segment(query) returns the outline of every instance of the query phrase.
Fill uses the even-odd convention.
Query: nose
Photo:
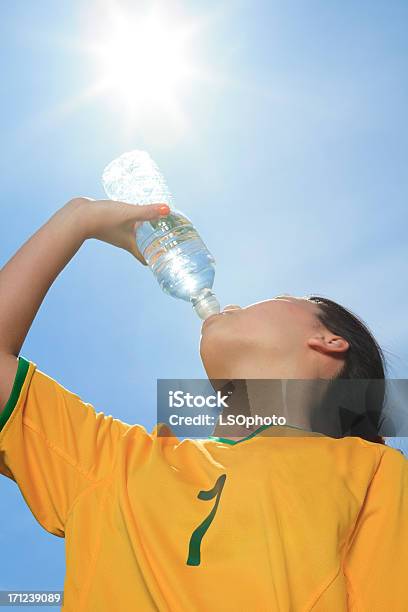
[[[223,309],[223,311],[236,309],[240,309],[241,307],[239,305],[233,304],[232,304],[225,306]]]

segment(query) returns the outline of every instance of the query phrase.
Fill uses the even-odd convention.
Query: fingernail
[[[168,205],[164,204],[158,207],[159,213],[162,215],[168,215],[170,211],[170,209]]]

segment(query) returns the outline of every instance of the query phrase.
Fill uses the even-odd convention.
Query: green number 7
[[[191,536],[189,544],[189,553],[187,561],[187,565],[191,565],[196,566],[200,565],[201,558],[200,557],[200,547],[202,539],[214,518],[219,502],[220,497],[226,478],[226,474],[222,474],[218,479],[216,483],[212,489],[208,491],[203,490],[199,492],[198,497],[199,499],[208,501],[212,499],[216,496],[217,498],[213,508],[209,515],[205,519],[195,530]]]

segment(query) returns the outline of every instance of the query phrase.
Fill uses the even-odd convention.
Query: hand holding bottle
[[[146,151],[133,150],[122,155],[108,164],[103,172],[102,182],[106,195],[114,201],[124,201],[131,204],[148,206],[157,201],[165,202],[170,206],[170,211],[166,218],[155,221],[149,220],[142,223],[136,232],[135,239],[137,248],[156,278],[162,290],[173,297],[190,302],[198,316],[203,320],[220,311],[220,305],[212,289],[215,271],[215,260],[188,216],[174,207],[172,195],[167,186],[166,182],[157,165]]]
[[[82,205],[82,216],[85,227],[86,238],[94,238],[124,249],[134,255],[144,266],[148,264],[136,245],[135,231],[145,221],[156,220],[168,214],[170,210],[167,204],[160,204],[138,205],[110,200],[96,200],[85,197],[75,198],[76,203]]]

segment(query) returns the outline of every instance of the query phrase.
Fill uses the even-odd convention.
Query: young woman
[[[290,403],[285,412],[292,424],[298,423],[304,428],[330,431],[334,434],[358,435],[367,440],[385,443],[379,434],[384,397],[385,364],[382,350],[370,332],[361,320],[343,307],[329,299],[316,296],[302,297],[279,296],[254,304],[243,309],[236,305],[226,306],[221,314],[213,316],[203,324],[200,351],[202,360],[210,380],[246,380],[244,394],[250,395],[248,401],[237,399],[236,404],[245,406],[260,416],[268,416],[271,412],[283,414],[281,385],[255,383],[249,384],[250,379],[290,381]],[[228,432],[229,437],[244,435],[244,428],[218,425],[216,432]],[[363,403],[356,407],[353,403],[358,391],[367,388],[367,392],[361,395]],[[341,404],[344,413],[339,414],[335,400]],[[313,387],[307,382],[311,379],[320,381]],[[316,400],[320,397],[321,406],[316,410]],[[271,430],[263,435],[275,435],[277,431]],[[333,414],[327,415],[328,406],[332,408]],[[330,380],[330,386],[320,383]],[[368,381],[377,382],[368,387]]]
[[[66,568],[63,609],[67,612],[137,610],[228,612],[239,609],[267,612],[407,611],[408,597],[405,581],[408,571],[408,471],[406,459],[397,451],[384,445],[375,431],[376,420],[371,417],[369,431],[351,419],[348,429],[362,428],[359,434],[338,438],[314,431],[299,394],[292,397],[297,422],[283,427],[260,427],[248,433],[235,427],[226,438],[218,426],[209,438],[178,440],[166,426],[159,424],[149,434],[143,426],[128,424],[98,411],[19,354],[28,330],[52,282],[86,240],[94,237],[127,250],[145,264],[134,243],[133,230],[142,222],[169,212],[167,206],[136,206],[77,197],[63,207],[24,244],[0,273],[0,472],[16,482],[36,519],[46,530],[66,540]],[[281,296],[242,308],[231,306],[202,324],[200,352],[209,380],[246,380],[251,394],[251,409],[265,410],[264,394],[260,403],[256,380],[335,380],[339,378],[384,378],[382,354],[374,339],[359,319],[330,300]]]

